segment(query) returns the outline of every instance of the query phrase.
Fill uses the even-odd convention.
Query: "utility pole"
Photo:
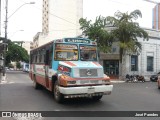
[[[6,0],[5,13],[6,11],[5,22],[5,38],[7,41],[7,36],[8,32],[7,34],[8,24],[8,0]]]
[[[0,1],[0,38],[1,36],[1,0]]]
[[[1,73],[2,73],[2,69],[4,68],[2,67],[3,66],[3,54],[1,53],[1,50],[0,50],[0,84],[2,79],[2,74]],[[0,37],[1,37],[1,0],[0,0]],[[0,44],[2,44],[0,43]],[[1,42],[1,41],[0,42]],[[1,47],[1,46],[0,47]]]
[[[2,53],[1,49],[0,52],[1,53],[3,54],[0,54],[0,58],[2,57],[1,61],[4,61],[2,62],[3,64],[3,65],[0,71],[0,76],[1,78],[1,73],[3,73],[2,80],[5,80],[6,76],[5,64],[6,62],[6,54],[8,43],[8,38],[7,34],[8,36],[7,30],[8,32],[8,19],[13,15],[23,6],[29,4],[35,4],[35,2],[31,2],[22,4],[20,7],[18,7],[8,18],[8,0],[5,0],[5,19],[4,24],[5,22],[5,28],[4,26],[5,30],[5,37],[3,38],[4,37],[0,37],[0,42],[2,40],[3,41],[2,44],[4,50],[3,51]],[[1,4],[1,0],[0,0],[0,4]]]
[[[6,49],[7,45],[8,36],[7,38],[7,36],[8,32],[7,34],[8,24],[8,0],[4,1],[6,2],[5,7],[5,15],[6,13],[5,20],[5,37],[4,38],[6,39],[3,40],[4,48],[5,46],[3,53],[3,72],[2,70],[3,73],[2,80],[5,80],[6,78],[6,72],[5,68],[6,56],[6,51],[7,47]]]

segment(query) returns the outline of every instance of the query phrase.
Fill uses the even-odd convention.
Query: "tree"
[[[27,52],[27,50],[26,50],[20,46],[17,46],[19,45],[12,43],[14,42],[9,42],[8,45],[8,50],[6,54],[6,64],[7,66],[9,62],[10,63],[12,61],[19,62],[20,61],[29,62],[29,56]]]
[[[21,66],[20,62],[16,62],[16,68],[20,69],[21,67]]]
[[[106,28],[105,30],[107,23],[106,18],[105,18],[101,16],[99,16],[99,18],[98,16],[93,24],[91,20],[87,21],[87,19],[81,18],[79,21],[81,27],[79,28],[82,29],[84,35],[88,37],[88,38],[93,40],[97,42],[97,45],[100,50],[104,52],[107,52],[111,50],[111,46],[113,41],[111,34],[107,32]]]
[[[144,40],[148,40],[149,38],[147,32],[142,29],[137,22],[135,22],[133,21],[138,19],[138,17],[142,17],[141,11],[137,10],[135,10],[129,14],[127,13],[129,12],[123,13],[122,13],[119,11],[118,10],[115,14],[115,17],[110,17],[112,16],[107,17],[107,21],[117,29],[111,31],[112,35],[113,34],[115,41],[116,39],[118,43],[119,42],[120,51],[119,52],[120,58],[120,62],[122,62],[122,56],[127,53],[130,54],[136,53],[140,53],[141,51],[141,43],[139,42],[138,41],[137,37],[143,38]]]
[[[149,38],[147,32],[143,30],[135,20],[136,20],[140,17],[142,17],[141,11],[137,10],[135,10],[129,14],[127,13],[129,12],[123,13],[122,13],[119,11],[116,12],[114,17],[109,16],[107,17],[102,17],[100,16],[96,18],[95,23],[91,24],[92,20],[88,21],[85,19],[81,18],[79,21],[82,30],[84,35],[88,36],[90,39],[97,40],[98,47],[104,52],[108,52],[110,49],[113,42],[118,42],[120,50],[119,51],[120,60],[120,64],[122,64],[122,59],[123,55],[130,54],[136,54],[141,52],[141,44],[142,43],[138,42],[138,37],[145,39],[143,40],[148,40]],[[108,33],[106,29],[108,25],[113,27],[116,29],[114,29],[109,32]],[[121,72],[123,70],[122,68]]]
[[[149,40],[148,33],[141,28],[137,22],[134,21],[138,19],[138,17],[142,17],[141,11],[137,10],[135,10],[129,14],[127,13],[129,12],[123,13],[122,13],[119,11],[118,10],[115,14],[115,17],[107,17],[107,21],[117,29],[111,31],[112,35],[113,33],[114,38],[119,44],[119,48],[120,48],[119,52],[120,58],[120,73],[121,77],[123,77],[125,76],[126,68],[122,65],[122,61],[124,65],[125,63],[125,58],[126,54],[131,54],[129,55],[135,54],[139,54],[141,51],[141,44],[142,43],[138,42],[138,37],[143,38],[143,40]],[[124,56],[124,60],[122,60],[123,58]]]

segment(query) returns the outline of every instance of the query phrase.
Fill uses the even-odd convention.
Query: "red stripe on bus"
[[[65,61],[65,63],[71,66],[77,66],[71,62],[67,61]]]
[[[95,62],[92,63],[96,64],[94,65],[101,66],[99,63]]]

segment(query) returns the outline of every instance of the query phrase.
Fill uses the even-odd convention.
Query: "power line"
[[[50,12],[49,13],[49,14],[60,19],[72,24],[78,26],[76,24],[65,19],[54,14]],[[35,6],[31,6],[34,7],[42,11],[44,9],[39,8]],[[19,0],[23,2],[25,1],[21,0]]]

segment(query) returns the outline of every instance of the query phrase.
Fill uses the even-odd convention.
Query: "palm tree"
[[[113,35],[114,36],[116,41],[119,42],[120,50],[120,60],[122,63],[122,55],[126,53],[126,52],[133,53],[140,52],[141,48],[141,44],[138,41],[137,37],[140,37],[144,39],[148,40],[148,35],[146,31],[145,31],[141,28],[140,27],[138,23],[133,21],[134,20],[138,19],[138,17],[142,17],[142,15],[140,11],[139,10],[135,10],[129,14],[127,13],[122,13],[119,11],[115,13],[115,17],[107,17],[107,19],[111,25],[112,24],[115,28],[116,26],[116,29],[111,31]]]
[[[115,13],[115,17],[110,17],[112,16],[107,17],[108,23],[112,25],[117,29],[112,30],[111,32],[114,37],[114,38],[119,44],[120,65],[121,63],[122,65],[122,59],[123,55],[129,54],[133,54],[141,52],[141,44],[142,43],[138,42],[138,37],[143,38],[143,40],[148,40],[149,38],[147,32],[142,29],[137,22],[134,21],[138,19],[138,17],[142,17],[141,11],[139,10],[135,10],[129,14],[127,13],[129,12],[123,13],[122,13],[119,11],[118,11]]]

